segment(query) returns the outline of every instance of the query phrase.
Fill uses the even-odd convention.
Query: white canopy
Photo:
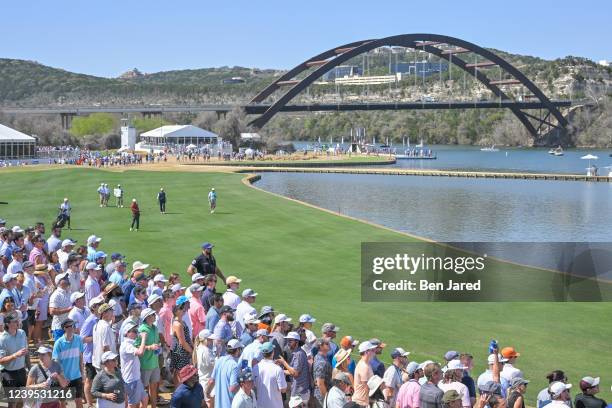
[[[36,139],[33,137],[6,126],[0,124],[0,142],[35,142]]]
[[[164,138],[168,139],[181,138],[218,138],[218,135],[214,133],[192,125],[171,125],[169,126],[163,126],[141,134],[142,137]]]
[[[241,134],[240,138],[243,140],[253,140],[257,141],[261,140],[261,135],[260,135],[257,133],[241,133]]]

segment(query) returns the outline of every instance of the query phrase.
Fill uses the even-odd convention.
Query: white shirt
[[[199,344],[196,350],[197,362],[198,376],[199,382],[203,387],[207,386],[209,380],[213,371],[215,363],[215,355],[212,350],[204,344]]]
[[[34,296],[38,291],[37,283],[36,283],[34,275],[33,275],[26,273],[24,275],[24,281],[23,285],[29,288],[31,296]],[[33,304],[28,306],[29,311],[30,310],[36,310],[39,299],[40,298],[36,298],[33,300]]]
[[[58,309],[70,307],[72,305],[70,299],[70,292],[62,289],[58,287],[52,294],[49,301],[49,307],[52,308],[58,308]],[[62,323],[68,318],[68,313],[64,313],[59,315],[53,315],[52,319],[51,330],[58,330],[62,329]]]
[[[68,319],[70,319],[74,321],[75,332],[76,334],[80,334],[80,330],[86,318],[88,317],[89,313],[86,309],[81,310],[75,306],[69,311],[68,315]]]
[[[251,343],[244,348],[239,360],[240,367],[243,367],[245,365],[241,362],[246,360],[247,364],[246,365],[251,368],[253,367],[252,361],[254,360],[258,361],[262,360],[263,356],[260,349],[262,345],[259,340],[256,339]]]
[[[80,292],[81,290],[81,277],[79,272],[69,269],[65,271],[69,273],[68,277],[70,284],[70,291],[71,293]]]
[[[503,369],[500,373],[500,377],[504,378],[509,383],[511,383],[513,378],[518,377],[523,378],[523,374],[522,373],[519,369],[512,366],[512,364],[506,363],[503,368]]]
[[[244,330],[245,325],[244,321],[244,317],[250,315],[256,315],[257,313],[256,309],[249,303],[243,300],[244,301],[240,302],[236,308],[236,319],[235,319],[241,326]]]
[[[234,397],[232,403],[231,408],[257,408],[257,400],[254,391],[255,390],[251,390],[251,396],[247,395],[241,387]],[[260,407],[263,405],[259,405]]]
[[[115,337],[110,324],[104,320],[99,320],[96,324],[93,331],[93,342],[92,365],[99,370],[101,367],[101,358],[104,351],[104,346],[109,346],[110,351],[117,352],[116,346]]]
[[[461,396],[462,406],[465,407],[471,407],[470,395],[467,386],[460,382],[454,381],[450,383],[445,383],[439,382],[438,386],[441,390],[445,392],[450,390],[454,390],[458,392]]]
[[[98,296],[101,292],[100,286],[98,282],[90,276],[86,279],[85,284],[85,290],[86,304],[89,305],[91,300],[92,299]]]
[[[23,270],[22,266],[22,262],[17,261],[14,257],[12,261],[7,267],[6,272],[6,273],[10,273],[15,274]]]
[[[67,261],[70,253],[66,252],[62,249],[57,250],[58,259],[60,266],[63,271],[67,272]]]
[[[256,388],[258,392],[258,405],[268,408],[283,408],[281,389],[286,389],[287,385],[283,370],[271,360],[264,359],[255,366],[253,370],[254,382]]]
[[[227,289],[227,290],[223,295],[223,297],[224,305],[229,306],[233,309],[236,309],[241,300],[239,296],[238,295],[234,293],[232,289]]]
[[[390,406],[395,408],[395,401],[397,397],[400,388],[402,384],[402,375],[400,370],[392,363],[385,371],[383,379],[386,387],[393,389],[393,395],[390,401]]]
[[[68,216],[70,216],[71,208],[71,206],[69,202],[62,202],[62,203],[59,208],[63,212]]]
[[[140,362],[139,357],[134,354],[139,349],[133,345],[136,340],[125,337],[122,342],[120,348],[121,374],[125,383],[131,383],[135,381],[140,380],[141,376],[140,369]]]
[[[47,240],[47,245],[48,251],[49,253],[53,252],[58,251],[61,247],[62,240],[59,238],[53,235],[51,235]]]
[[[305,329],[306,341],[304,345],[303,344],[302,349],[306,352],[307,356],[312,356],[312,350],[314,343],[317,339],[316,335],[310,330],[309,329]]]

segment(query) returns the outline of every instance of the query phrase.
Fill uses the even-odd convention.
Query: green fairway
[[[340,336],[349,334],[360,340],[377,337],[389,344],[383,360],[389,362],[389,349],[400,346],[412,352],[411,359],[419,362],[425,359],[441,360],[445,352],[451,349],[474,353],[476,366],[472,374],[476,378],[485,368],[488,342],[496,338],[502,346],[512,345],[522,354],[517,364],[531,381],[526,403],[534,407],[537,392],[545,386],[544,376],[553,369],[564,369],[576,391],[581,376],[602,376],[601,397],[611,401],[612,358],[610,345],[612,337],[612,308],[610,303],[409,303],[405,302],[361,303],[360,280],[360,246],[363,241],[406,241],[414,238],[354,220],[341,217],[251,188],[240,182],[244,175],[224,173],[149,172],[136,170],[121,172],[86,169],[67,169],[42,171],[0,170],[0,201],[8,201],[9,205],[0,206],[0,217],[7,219],[9,225],[29,226],[40,220],[49,226],[63,197],[69,197],[73,207],[73,231],[65,230],[63,236],[77,239],[81,245],[92,232],[103,238],[100,248],[108,253],[118,251],[127,255],[129,263],[138,260],[160,267],[165,274],[179,272],[188,281],[185,270],[190,262],[200,251],[199,245],[206,240],[215,244],[214,254],[225,275],[236,275],[243,279],[242,289],[250,287],[259,293],[255,307],[270,305],[297,320],[299,314],[308,313],[317,318],[316,333],[327,320],[341,327]],[[126,208],[109,207],[99,209],[96,190],[102,181],[112,187],[119,183],[124,186]],[[130,211],[127,207],[133,196],[137,198],[141,209],[141,232],[130,232]],[[162,185],[168,194],[167,215],[159,214],[155,196]],[[218,208],[214,216],[208,213],[207,192],[214,186],[218,193]],[[517,283],[528,288],[530,281]]]

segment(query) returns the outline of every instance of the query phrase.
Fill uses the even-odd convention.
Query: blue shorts
[[[145,396],[145,392],[143,384],[141,380],[137,380],[130,383],[126,383],[125,386],[127,392],[128,404],[136,404],[142,401]]]
[[[65,331],[62,329],[56,329],[51,331],[53,335],[54,341],[56,341],[61,337],[64,335]]]

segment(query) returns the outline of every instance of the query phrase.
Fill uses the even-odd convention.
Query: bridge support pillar
[[[226,117],[227,111],[216,111],[217,116],[217,120],[220,120],[221,118],[222,115],[223,119],[227,118]]]
[[[62,129],[68,131],[66,130],[70,130],[73,117],[77,115],[70,113],[61,113],[60,115],[61,117]]]
[[[143,117],[148,119],[154,117],[161,116],[163,112],[159,111],[155,111],[151,112],[152,111],[148,111],[146,112],[141,112],[141,113]]]

